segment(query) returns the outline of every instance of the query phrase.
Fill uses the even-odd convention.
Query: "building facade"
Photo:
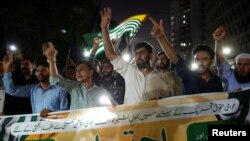
[[[207,44],[213,48],[214,48],[214,42],[212,34],[217,27],[221,25],[225,27],[227,34],[224,42],[224,46],[229,48],[232,52],[226,56],[229,58],[234,58],[238,53],[245,52],[250,52],[250,33],[250,24],[247,22],[250,21],[250,10],[247,6],[249,2],[246,0],[188,0],[175,0],[171,3],[170,14],[170,40],[173,46],[181,56],[185,58],[190,61],[192,61],[192,50],[196,45],[201,44]]]

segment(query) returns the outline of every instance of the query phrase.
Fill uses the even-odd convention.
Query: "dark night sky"
[[[103,0],[103,5],[102,7],[110,6],[113,11],[113,18],[116,20],[122,20],[125,18],[135,14],[146,13],[151,13],[149,14],[158,13],[168,13],[169,10],[168,5],[168,0],[124,0],[120,1],[116,0]]]
[[[166,33],[169,33],[169,27],[167,26],[169,22],[169,0],[124,0],[120,1],[116,0],[104,0],[102,6],[103,7],[109,6],[112,10],[112,16],[114,21],[119,22],[131,16],[138,14],[145,13],[149,13],[149,15],[156,19],[156,20],[163,19]],[[150,31],[152,29],[152,25],[150,21],[146,20],[139,31],[134,38],[131,43],[132,46],[138,42],[143,41],[147,41],[153,45],[154,45],[156,51],[160,49],[158,44],[155,39],[151,36]]]
[[[29,1],[31,0],[15,1],[10,0],[6,1],[1,1],[0,10],[0,36],[3,38],[0,38],[0,57],[6,54],[5,53],[10,44],[14,44],[27,56],[36,57],[41,54],[41,43],[47,41],[51,41],[55,43],[61,53],[60,53],[62,60],[67,54],[69,48],[73,48],[71,51],[72,56],[79,56],[73,53],[76,52],[76,48],[82,43],[78,41],[80,41],[84,33],[91,32],[93,27],[93,22],[96,18],[95,10],[99,14],[98,4],[98,0],[87,0],[67,1],[51,0]],[[66,30],[66,33],[61,32],[63,28]]]
[[[87,12],[91,12],[94,7],[89,7],[81,3],[86,2],[75,1],[60,2],[53,0],[52,3],[54,5],[45,5],[52,2],[41,2],[41,1],[29,3],[28,1],[15,3],[17,2],[8,1],[8,3],[3,2],[0,10],[2,18],[0,24],[5,26],[1,26],[1,33],[4,38],[1,39],[1,53],[0,57],[5,54],[3,48],[7,48],[8,43],[14,39],[15,37],[17,41],[22,41],[22,44],[15,43],[23,50],[27,50],[24,48],[38,48],[40,43],[40,37],[36,38],[34,36],[38,36],[42,34],[46,34],[47,31],[51,31],[50,35],[58,34],[56,37],[60,37],[60,40],[64,40],[64,36],[68,35],[71,36],[70,34],[60,35],[59,36],[59,30],[64,27],[61,25],[66,25],[72,29],[72,22],[68,19],[67,15],[74,14],[74,10],[73,8],[73,12],[69,7],[72,6],[82,4],[81,8],[82,7],[88,8]],[[149,15],[157,19],[163,18],[165,27],[166,33],[168,33],[169,7],[169,0],[121,0],[123,1],[115,0],[93,0],[92,2],[97,6],[101,1],[101,8],[109,6],[112,10],[113,20],[118,23],[127,18],[136,14],[149,13]],[[136,43],[145,40],[154,45],[157,51],[159,49],[159,44],[154,40],[150,34],[150,32],[152,25],[147,19],[142,26],[139,31],[133,39],[130,44],[132,46]],[[99,21],[95,21],[99,18],[93,15],[93,18],[89,17],[89,22],[83,21],[85,25],[80,24],[87,29],[93,28],[90,23],[93,23],[99,26]],[[29,36],[28,35],[24,36],[22,34],[29,31],[33,34]],[[18,7],[24,12],[21,12],[14,10]],[[86,19],[86,17],[79,17],[79,21],[82,19]],[[72,40],[71,37],[67,38],[65,37],[66,40]],[[79,33],[78,38],[82,38],[79,36],[84,33]],[[61,15],[66,17],[60,17],[55,15]],[[28,42],[32,42],[32,41],[36,43],[28,44]],[[68,13],[64,10],[67,10],[72,13]],[[17,15],[28,16],[26,17],[22,17]],[[15,17],[7,17],[11,14],[11,15]],[[70,42],[67,46],[71,46]],[[28,18],[29,21],[24,21]],[[55,24],[52,23],[51,18]],[[56,31],[57,33],[51,33]],[[2,20],[5,19],[10,21]],[[25,19],[23,21],[21,18]],[[85,29],[85,34],[87,31]]]

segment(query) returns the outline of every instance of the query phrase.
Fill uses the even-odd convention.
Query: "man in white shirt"
[[[111,8],[105,8],[101,13],[101,26],[103,39],[104,43],[105,53],[106,55],[113,65],[115,70],[123,76],[125,80],[125,87],[126,85],[125,93],[124,104],[135,104],[143,101],[150,100],[159,99],[171,96],[178,95],[182,95],[182,90],[178,94],[174,89],[183,84],[175,82],[171,76],[166,75],[162,72],[156,71],[152,68],[150,64],[150,60],[152,56],[153,49],[151,45],[146,42],[143,42],[136,44],[133,50],[135,55],[135,64],[131,64],[122,60],[122,59],[115,51],[111,42],[108,31],[109,25],[111,18]]]

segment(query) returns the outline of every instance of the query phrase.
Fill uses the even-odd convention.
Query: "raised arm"
[[[98,37],[96,37],[94,38],[92,44],[93,42],[93,48],[90,54],[89,58],[89,62],[93,63],[94,58],[99,46],[100,40]]]
[[[12,53],[8,51],[7,54],[7,56],[4,56],[3,61],[3,67],[4,73],[8,73],[11,72],[11,65],[13,62],[13,53]]]
[[[158,24],[151,16],[149,19],[152,23],[153,24],[153,28],[151,32],[151,35],[156,38],[159,43],[161,46],[161,47],[170,60],[173,64],[177,63],[178,59],[176,52],[172,46],[171,45],[166,36],[164,32],[163,22],[162,18]]]
[[[216,57],[215,55],[216,63],[218,64],[222,64],[225,60],[223,54],[223,47],[222,49],[223,44],[223,40],[225,36],[225,31],[224,27],[221,26],[219,27],[214,31],[213,35],[215,42],[215,51]]]
[[[111,9],[109,8],[105,8],[100,12],[101,18],[101,25],[100,23],[103,38],[104,46],[106,57],[107,57],[111,60],[115,59],[118,55],[115,51],[111,42],[109,35],[109,25],[111,20],[112,14]]]
[[[3,81],[4,88],[7,94],[14,95],[20,97],[26,97],[30,96],[30,91],[29,91],[34,85],[19,86],[15,86],[11,77],[12,76],[11,73],[11,65],[13,62],[13,54],[9,52],[8,51],[7,56],[4,56],[3,61],[3,65],[4,75],[2,79]]]
[[[57,50],[56,50],[51,42],[49,42],[44,44],[43,45],[43,53],[47,58],[47,60],[49,64],[50,78],[50,84],[54,85],[57,84],[64,88],[69,92],[72,88],[78,84],[78,82],[66,79],[60,76],[60,75],[57,68],[56,61]]]
[[[50,76],[57,76],[59,75],[58,70],[56,65],[56,61],[57,51],[54,47],[54,45],[50,42],[46,43],[45,42],[42,46],[43,50],[43,54],[47,57],[47,62],[48,60],[49,66]]]

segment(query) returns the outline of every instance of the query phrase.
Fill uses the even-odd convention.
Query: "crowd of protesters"
[[[35,66],[33,59],[28,57],[24,58],[20,61],[14,60],[11,52],[7,53],[0,65],[0,76],[2,80],[0,84],[0,88],[4,90],[6,94],[3,114],[8,115],[18,114],[39,113],[43,116],[46,116],[48,112],[104,106],[112,106],[124,104],[138,104],[144,101],[161,99],[174,96],[215,92],[232,92],[245,90],[250,88],[250,53],[241,53],[235,57],[235,68],[233,69],[224,58],[222,51],[223,41],[226,34],[224,27],[219,27],[214,31],[213,36],[215,43],[215,47],[214,51],[210,46],[204,44],[196,46],[193,50],[193,56],[194,60],[198,65],[198,71],[189,70],[184,59],[178,55],[165,34],[162,19],[158,22],[150,17],[149,19],[153,25],[151,34],[159,43],[162,50],[154,54],[153,46],[146,41],[138,43],[133,47],[134,59],[134,63],[125,62],[115,48],[109,36],[109,27],[112,13],[110,8],[104,8],[101,12],[101,23],[100,23],[103,42],[107,59],[100,61],[94,59],[99,46],[99,38],[93,38],[93,48],[88,60],[79,60],[76,64],[72,61],[67,63],[61,74],[58,69],[57,62],[57,55],[60,55],[52,43],[48,42],[43,44],[43,56]]]

